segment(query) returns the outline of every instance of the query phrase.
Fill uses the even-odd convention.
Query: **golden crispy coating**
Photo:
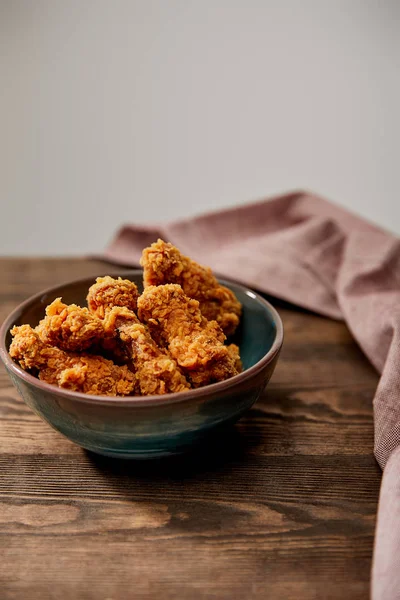
[[[115,306],[128,308],[129,310],[136,311],[137,307],[138,290],[136,285],[129,280],[120,278],[116,279],[109,276],[96,278],[96,283],[89,288],[87,299],[87,303],[90,311],[102,320],[105,316],[106,312]]]
[[[78,354],[66,352],[56,347],[46,345],[40,338],[37,332],[28,325],[22,325],[11,330],[13,340],[10,346],[10,356],[19,362],[22,368],[26,370],[38,370],[40,379],[49,383],[68,389],[93,395],[122,396],[128,395],[135,389],[136,377],[125,365],[121,367],[113,364],[113,362],[102,357],[83,354]]]
[[[10,356],[19,362],[20,366],[25,370],[40,369],[46,365],[51,356],[52,352],[47,352],[47,346],[41,341],[37,332],[29,325],[13,326],[10,333],[13,337],[9,350]],[[54,347],[54,356],[63,355],[62,351]]]
[[[91,314],[87,308],[82,308],[74,304],[68,306],[62,302],[60,298],[56,298],[46,309],[46,317],[39,324],[36,329],[42,341],[48,345],[54,345],[66,351],[82,351],[97,343],[104,336],[102,323],[98,318]]]
[[[144,269],[144,286],[161,285],[169,283],[179,284],[188,297],[199,301],[202,314],[209,320],[216,320],[226,335],[231,335],[238,325],[241,312],[241,305],[232,291],[224,286],[220,285],[210,269],[202,266],[181,253],[176,247],[160,239],[147,248],[143,250],[141,264]]]
[[[190,386],[174,360],[169,355],[166,351],[161,350],[152,338],[146,326],[142,324],[133,312],[123,307],[115,307],[107,312],[104,324],[105,331],[109,335],[116,331],[120,339],[127,349],[137,374],[139,388],[142,395],[163,394],[187,390]]]
[[[59,297],[46,308],[46,315],[35,328],[25,325],[12,328],[13,341],[10,346],[10,355],[25,369],[36,375],[42,380],[61,387],[90,394],[107,395],[149,395],[179,392],[227,379],[242,370],[238,347],[233,344],[225,346],[226,335],[233,333],[238,324],[242,306],[231,291],[218,283],[210,269],[201,266],[182,254],[173,246],[159,240],[143,251],[142,261],[144,272],[145,291],[139,299],[137,286],[131,280],[107,276],[98,278],[88,291],[87,300],[88,308],[64,304]]]
[[[243,367],[239,352],[239,347],[235,344],[231,343],[233,344],[227,345],[227,349],[230,355],[234,361],[236,371],[238,373],[242,372],[243,368]]]
[[[216,321],[208,321],[203,317],[199,307],[199,301],[187,298],[180,285],[172,284],[163,285],[147,287],[138,300],[138,310],[139,318],[148,323],[151,332],[156,331],[166,344],[171,355],[182,369],[194,387],[197,387],[226,379],[238,373],[235,367],[236,359],[223,343],[225,336]]]

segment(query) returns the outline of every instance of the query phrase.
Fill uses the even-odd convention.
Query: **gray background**
[[[0,254],[72,254],[101,250],[121,223],[168,220],[237,204],[295,188],[309,188],[400,234],[399,120],[400,100],[400,3],[395,1],[343,0],[290,1],[244,0],[131,0],[0,0],[0,197],[1,203]]]

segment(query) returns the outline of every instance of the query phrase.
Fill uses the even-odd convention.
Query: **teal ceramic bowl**
[[[87,291],[95,278],[87,278],[49,289],[30,298],[13,311],[3,324],[0,333],[0,355],[13,383],[28,406],[51,426],[78,445],[93,452],[109,456],[125,458],[156,458],[183,452],[202,440],[219,426],[235,421],[256,402],[269,380],[275,368],[283,341],[283,326],[277,311],[265,300],[254,292],[235,283],[220,281],[234,292],[243,306],[243,314],[240,327],[232,340],[239,345],[244,371],[228,380],[186,392],[161,396],[133,397],[126,398],[93,396],[62,389],[43,382],[21,369],[10,357],[8,351],[11,340],[10,330],[13,326],[26,323],[35,326],[43,316],[45,306],[61,295],[64,302],[84,305]],[[142,271],[110,273],[132,279],[141,289],[142,283]]]

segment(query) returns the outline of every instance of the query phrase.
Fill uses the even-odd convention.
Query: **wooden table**
[[[265,395],[224,439],[216,440],[191,456],[162,463],[140,464],[97,457],[78,448],[49,427],[25,406],[1,366],[0,379],[0,596],[2,600],[45,600],[200,599],[323,599],[355,600],[368,598],[376,510],[381,473],[373,457],[372,400],[378,377],[342,324],[275,302],[285,322],[285,342],[279,365]],[[109,267],[99,262],[76,259],[1,259],[1,321],[22,300],[41,289],[74,278],[106,273]]]

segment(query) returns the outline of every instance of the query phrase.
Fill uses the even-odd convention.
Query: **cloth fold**
[[[374,402],[375,455],[382,469],[393,455],[383,479],[375,548],[373,594],[374,600],[390,600],[400,598],[400,571],[397,567],[395,554],[387,551],[386,538],[390,533],[391,547],[400,549],[400,525],[398,520],[395,538],[392,523],[381,512],[400,504],[400,456],[397,450],[400,442],[400,240],[392,235],[324,199],[306,192],[293,192],[276,198],[171,223],[152,226],[129,225],[122,227],[101,258],[129,266],[138,265],[142,249],[160,237],[173,243],[194,259],[211,267],[217,273],[269,294],[332,318],[344,320],[365,354],[381,375]],[[386,585],[379,585],[382,576]],[[395,513],[400,520],[399,508]]]
[[[400,565],[400,537],[398,527],[400,520],[400,446],[391,455],[385,468],[381,485],[378,516],[376,529],[374,559],[372,573],[372,600],[395,599],[400,598],[399,578],[398,574]]]

